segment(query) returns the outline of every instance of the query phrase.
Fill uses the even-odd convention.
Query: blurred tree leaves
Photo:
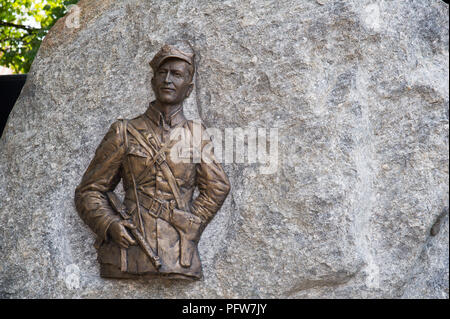
[[[11,68],[16,73],[25,73],[29,71],[32,62],[38,50],[43,38],[58,19],[66,14],[69,5],[77,3],[80,0],[0,0],[0,65]]]

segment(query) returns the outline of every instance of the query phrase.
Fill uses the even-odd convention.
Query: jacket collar
[[[155,101],[151,102],[146,112],[145,111],[145,115],[149,118],[158,126],[164,126],[168,124],[171,127],[175,126],[185,119],[185,118],[182,105],[181,105],[170,113],[165,119],[164,115],[154,106]]]

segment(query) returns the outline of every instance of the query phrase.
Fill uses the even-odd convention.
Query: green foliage
[[[13,69],[15,73],[25,73],[29,71],[32,62],[44,37],[57,20],[66,14],[69,5],[77,3],[79,0],[0,0],[0,65]]]

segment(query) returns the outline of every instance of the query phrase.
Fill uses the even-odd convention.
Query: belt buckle
[[[159,165],[161,165],[165,160],[166,162],[166,158],[164,153],[159,153],[156,158],[156,163]]]
[[[158,218],[162,211],[163,206],[161,202],[157,200],[153,200],[151,206],[148,211],[153,217]],[[157,208],[155,210],[154,207],[156,203]]]

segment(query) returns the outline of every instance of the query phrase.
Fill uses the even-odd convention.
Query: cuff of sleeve
[[[190,208],[190,212],[200,218],[202,222],[202,224],[206,224],[207,223],[207,219],[201,214],[198,211],[195,206],[191,204],[189,208]]]
[[[117,222],[121,219],[116,216],[111,216],[105,223],[99,233],[99,235],[102,239],[106,241],[108,238],[108,230],[110,226],[113,222]]]

